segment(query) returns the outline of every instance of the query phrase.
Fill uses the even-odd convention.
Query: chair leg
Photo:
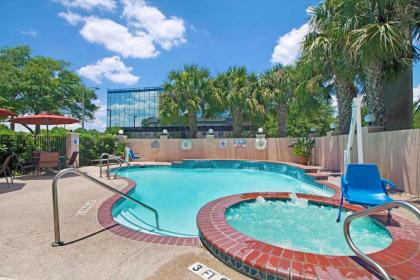
[[[8,187],[9,189],[10,187],[10,186],[7,176],[6,170],[4,170],[3,173],[7,183]]]
[[[13,179],[13,175],[12,171],[10,171],[9,167],[7,167],[7,171],[11,180],[12,186],[14,184]]]
[[[341,218],[341,215],[343,203],[343,196],[342,194],[341,198],[339,210],[338,216],[336,222],[340,222]]]
[[[392,218],[391,209],[388,209],[387,220],[386,225],[390,225],[391,219]]]

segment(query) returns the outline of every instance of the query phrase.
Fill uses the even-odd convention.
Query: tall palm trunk
[[[281,138],[286,137],[286,127],[288,112],[288,107],[287,103],[279,103],[277,108],[278,114],[278,124],[277,122],[278,128],[278,136]]]
[[[367,106],[370,113],[374,114],[376,118],[375,125],[380,126],[385,126],[386,124],[385,114],[384,91],[384,72],[383,65],[381,62],[371,63],[365,70],[366,78],[365,84],[366,88]]]
[[[190,131],[190,137],[192,138],[196,138],[197,136],[197,121],[196,112],[192,110],[188,110],[188,123]]]
[[[236,109],[232,110],[232,114],[233,120],[232,119],[233,133],[233,137],[242,137],[242,132],[243,116],[241,110],[241,108],[234,108]]]
[[[336,79],[337,95],[336,93],[338,108],[339,130],[340,134],[347,134],[349,130],[350,126],[352,111],[352,101],[356,96],[356,89],[353,83],[345,80],[341,79],[337,75]]]

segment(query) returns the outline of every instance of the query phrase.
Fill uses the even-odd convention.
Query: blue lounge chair
[[[348,164],[346,173],[341,177],[341,191],[342,193],[339,212],[337,222],[339,222],[341,218],[343,199],[352,204],[355,204],[370,207],[394,201],[389,196],[386,189],[386,185],[396,188],[398,187],[391,181],[381,178],[378,168],[375,164]],[[388,216],[388,223],[391,217],[389,211]]]
[[[130,159],[135,160],[142,158],[136,154],[132,149],[130,149],[129,154]]]

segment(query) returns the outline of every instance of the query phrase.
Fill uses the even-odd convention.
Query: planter
[[[297,163],[301,164],[302,165],[307,165],[308,163],[309,157],[301,156],[297,156]]]

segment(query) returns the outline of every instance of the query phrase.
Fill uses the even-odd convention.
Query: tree
[[[303,45],[303,49],[302,60],[311,65],[313,73],[324,76],[326,83],[331,82],[337,99],[338,107],[338,128],[341,134],[347,134],[350,126],[352,110],[352,101],[356,96],[357,91],[354,82],[357,70],[354,65],[351,65],[347,55],[344,51],[345,40],[344,39],[344,34],[340,28],[336,10],[340,7],[336,1],[326,1],[315,7],[311,7],[309,11],[311,16],[310,23],[311,32],[305,38]]]
[[[97,98],[96,93],[84,85],[79,76],[70,69],[70,64],[66,62],[47,57],[39,56],[31,57],[30,48],[26,46],[19,46],[15,48],[8,48],[0,49],[0,93],[4,100],[0,100],[2,105],[20,114],[38,114],[44,112],[59,114],[66,114],[81,119],[83,112],[83,101],[85,105],[85,119],[93,119],[97,107],[92,101]],[[36,134],[40,131],[39,126],[36,126]]]
[[[384,95],[384,83],[391,76],[412,67],[412,62],[418,55],[417,48],[413,47],[412,40],[418,40],[419,28],[418,21],[419,23],[418,1],[414,0],[353,0],[350,4],[342,5],[340,13],[341,23],[342,28],[345,33],[346,47],[351,55],[350,57],[354,63],[357,63],[362,70],[362,78],[365,88],[367,99],[367,106],[370,112],[374,114],[376,118],[375,124],[381,126],[386,126],[387,122],[386,117]],[[412,99],[412,90],[410,86],[410,92],[406,92]],[[405,109],[411,111],[411,107],[408,103]],[[347,17],[347,15],[358,15],[351,17]]]
[[[278,137],[286,137],[286,126],[287,122],[289,105],[291,101],[293,96],[292,75],[292,66],[282,67],[281,65],[277,65],[272,68],[264,73],[260,78],[261,88],[264,93],[265,97],[269,99],[269,106],[274,107],[277,115],[277,129]]]
[[[186,117],[191,136],[194,139],[197,135],[197,114],[201,113],[204,117],[206,114],[207,102],[209,98],[209,92],[210,78],[209,71],[196,65],[185,65],[182,70],[172,71],[169,73],[167,81],[164,82],[163,87],[165,92],[160,96],[160,107],[159,111],[160,117],[163,123],[168,122],[170,118],[180,121]]]
[[[248,75],[245,67],[230,67],[227,71],[218,75],[213,82],[213,86],[214,96],[217,98],[219,106],[223,111],[229,111],[232,118],[233,134],[234,137],[241,137],[243,133],[243,126],[245,122],[249,121],[253,118],[261,116],[265,111],[263,99],[259,90],[258,79],[255,74]]]

